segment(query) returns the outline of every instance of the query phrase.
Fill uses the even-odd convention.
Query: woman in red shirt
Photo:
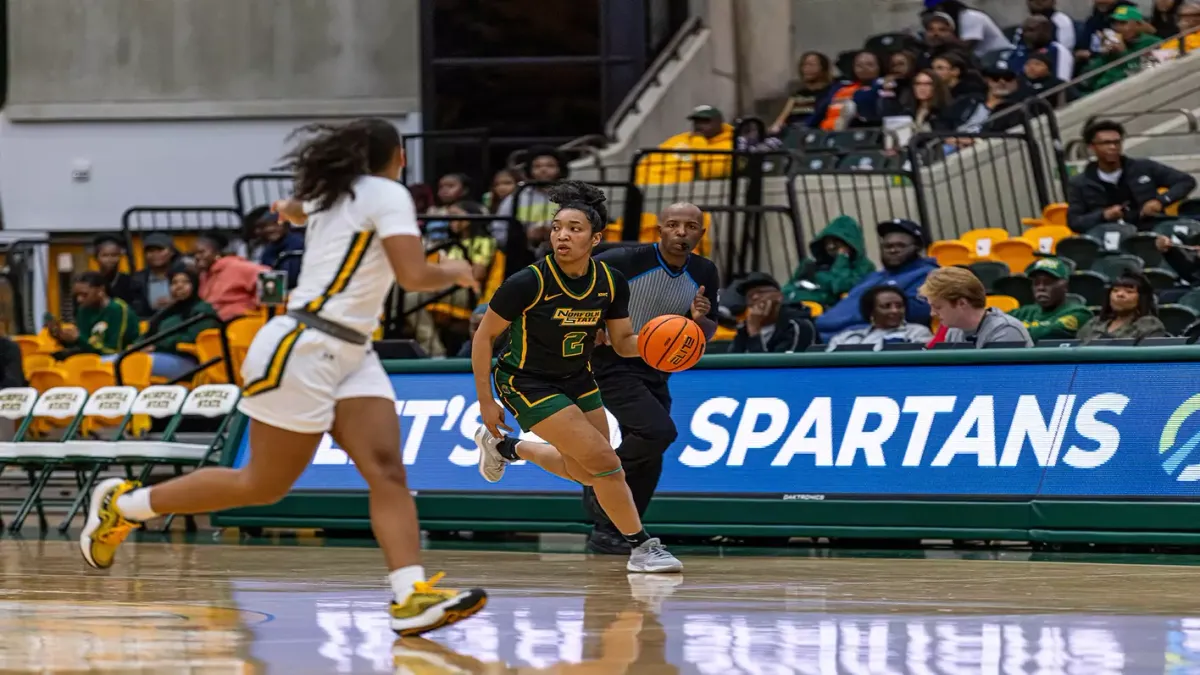
[[[236,255],[225,254],[229,242],[225,236],[215,232],[202,234],[198,239],[192,255],[200,275],[199,295],[202,300],[212,305],[223,321],[229,321],[259,308],[257,285],[258,275],[269,268]]]

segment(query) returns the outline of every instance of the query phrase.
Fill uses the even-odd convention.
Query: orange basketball
[[[645,362],[656,369],[666,372],[679,372],[693,367],[705,352],[706,340],[701,327],[689,318],[678,315],[664,315],[649,320],[641,329],[638,336],[638,345],[639,353]]]

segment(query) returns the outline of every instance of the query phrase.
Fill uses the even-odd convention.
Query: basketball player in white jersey
[[[112,566],[116,550],[132,529],[160,514],[194,514],[273,503],[283,498],[310,462],[324,434],[328,431],[351,458],[369,486],[371,525],[387,562],[394,598],[390,608],[392,629],[403,635],[417,635],[471,616],[487,603],[484,590],[457,591],[435,587],[441,573],[428,580],[419,561],[419,526],[400,453],[400,431],[394,403],[395,392],[369,340],[394,279],[408,291],[433,291],[456,285],[478,289],[468,261],[427,262],[410,193],[396,181],[406,161],[398,132],[388,121],[364,118],[341,126],[311,125],[297,130],[308,137],[285,158],[296,173],[296,198],[273,205],[280,218],[306,227],[306,248],[297,287],[290,295],[287,314],[271,319],[256,336],[241,367],[245,386],[239,409],[250,418],[250,460],[242,469],[209,467],[148,487],[115,477],[95,488],[80,543],[86,563],[99,569]]]

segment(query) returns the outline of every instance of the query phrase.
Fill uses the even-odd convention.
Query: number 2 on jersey
[[[588,337],[588,333],[580,331],[567,333],[564,337],[562,351],[564,357],[572,357],[581,355],[584,351],[584,344]]]

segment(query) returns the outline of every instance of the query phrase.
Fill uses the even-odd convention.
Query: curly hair
[[[555,184],[548,189],[548,197],[551,202],[559,205],[559,212],[568,209],[579,210],[587,216],[592,228],[593,233],[603,232],[608,222],[608,214],[605,206],[606,196],[599,188],[585,182],[576,180],[567,180]]]
[[[284,168],[295,172],[295,195],[297,199],[316,202],[318,212],[326,210],[345,195],[354,196],[353,183],[359,176],[375,174],[388,165],[401,143],[400,135],[392,124],[380,118],[363,118],[339,125],[320,123],[305,125],[292,132],[288,140],[301,136],[309,137],[284,156]]]

